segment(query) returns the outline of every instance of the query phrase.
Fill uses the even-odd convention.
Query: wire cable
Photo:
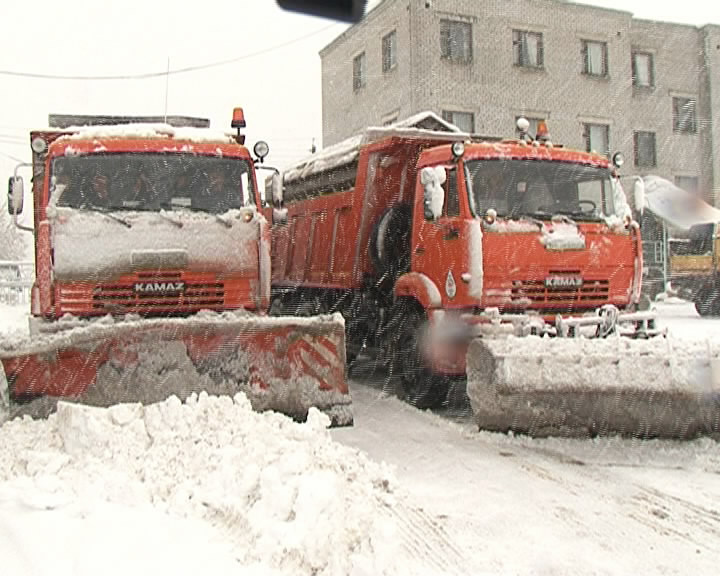
[[[267,48],[232,58],[198,65],[155,72],[121,75],[62,75],[15,71],[11,70],[0,70],[0,75],[7,76],[48,80],[94,81],[138,80],[162,77],[198,71],[215,67],[223,66],[271,52],[304,40],[328,30],[338,24],[334,23],[310,33]]]

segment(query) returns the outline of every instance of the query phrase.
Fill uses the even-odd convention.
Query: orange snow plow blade
[[[652,437],[685,439],[720,433],[720,344],[716,341],[679,341],[667,338],[634,339],[618,336],[597,339],[521,337],[473,339],[467,354],[467,391],[477,423],[481,429],[506,432],[510,431],[537,436],[578,436],[615,435],[648,438]]]
[[[324,411],[334,425],[350,425],[353,420],[350,397],[345,376],[344,324],[341,315],[308,318],[264,317],[233,313],[201,313],[190,318],[125,320],[117,322],[102,320],[20,342],[0,344],[0,355],[10,394],[9,417],[25,414],[41,417],[52,411],[58,398],[68,398],[92,405],[105,406],[125,402],[153,403],[174,395],[184,399],[194,392],[206,391],[211,394],[245,393],[256,411],[273,410],[303,421],[312,406]]]

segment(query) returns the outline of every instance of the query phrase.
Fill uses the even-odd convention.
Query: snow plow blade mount
[[[678,343],[667,337],[635,340],[615,335],[607,339],[518,337],[478,339],[472,341],[467,354],[467,391],[479,429],[506,432],[510,431],[537,436],[565,436],[584,437],[602,435],[688,439],[703,435],[717,435],[720,431],[720,343],[705,341]]]
[[[340,315],[309,318],[265,317],[236,313],[201,313],[191,318],[175,319],[101,320],[16,343],[0,343],[0,354],[10,394],[9,417],[25,414],[41,418],[53,410],[58,398],[71,399],[92,405],[105,406],[123,402],[153,403],[174,395],[184,399],[194,392],[206,391],[211,394],[246,393],[255,411],[273,410],[304,421],[311,406],[328,414],[333,425],[350,425],[354,419],[345,374],[344,322]]]

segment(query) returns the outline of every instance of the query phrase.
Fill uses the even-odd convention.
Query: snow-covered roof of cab
[[[226,131],[210,129],[210,120],[206,118],[173,115],[165,116],[137,116],[50,114],[48,118],[49,127],[46,131],[64,133],[61,138],[76,139],[170,139],[197,142],[235,143],[234,135]]]
[[[368,127],[363,132],[324,149],[300,161],[284,171],[284,182],[305,178],[351,162],[356,159],[361,148],[368,143],[391,137],[410,138],[434,138],[446,140],[466,140],[472,136],[468,133],[462,132],[458,127],[444,120],[436,114],[430,111],[424,111],[392,124],[380,127]]]
[[[130,124],[87,126],[70,126],[61,130],[67,133],[63,138],[77,140],[114,139],[118,138],[127,139],[163,139],[189,141],[198,143],[203,142],[235,143],[234,137],[231,133],[208,128],[186,127],[176,127],[163,123],[134,123]]]
[[[684,230],[688,230],[693,226],[700,224],[720,223],[720,210],[708,204],[701,198],[682,189],[666,179],[653,175],[649,175],[642,178],[645,190],[645,205],[648,210],[672,226]]]

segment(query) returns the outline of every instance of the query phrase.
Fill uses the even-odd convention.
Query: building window
[[[698,177],[694,176],[681,176],[679,175],[674,177],[675,185],[684,190],[693,194],[697,194],[699,188],[698,181]]]
[[[527,133],[530,137],[532,137],[534,140],[537,134],[539,124],[546,121],[546,118],[523,116],[515,116],[515,128],[519,135],[519,131],[517,128],[517,122],[520,117],[525,118],[529,123],[529,127]]]
[[[366,60],[365,53],[363,52],[353,59],[353,90],[358,91],[366,85]]]
[[[603,77],[608,75],[607,56],[607,43],[603,42],[589,41],[582,41],[583,67],[583,71],[586,75]]]
[[[636,167],[645,168],[657,167],[655,132],[636,131],[634,134],[634,161]]]
[[[677,133],[696,133],[697,129],[696,114],[696,99],[680,97],[673,97],[673,130]]]
[[[446,111],[442,111],[442,118],[446,121],[451,123],[458,127],[461,131],[469,133],[474,132],[474,114],[472,113],[455,111]]]
[[[653,56],[651,53],[643,52],[634,52],[632,55],[632,65],[633,85],[637,87],[648,88],[654,86],[654,67]]]
[[[441,57],[452,61],[463,62],[469,62],[472,58],[472,28],[469,22],[446,20],[440,20],[441,46]]]
[[[396,32],[394,30],[382,38],[382,68],[383,72],[387,72],[393,69],[396,65]]]
[[[600,154],[605,156],[609,156],[609,125],[605,124],[589,124],[584,124],[584,131],[585,147],[586,151]]]
[[[529,68],[542,68],[544,64],[543,35],[540,33],[518,30],[513,30],[513,43],[514,65]]]

